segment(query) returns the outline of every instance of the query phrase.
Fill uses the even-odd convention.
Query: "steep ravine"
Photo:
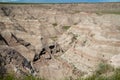
[[[119,13],[120,9],[120,4],[118,3],[110,3],[112,4],[107,4],[107,7],[112,5],[116,5],[116,8],[115,6],[111,9],[107,9],[104,4],[100,4],[105,6],[101,7],[99,3],[98,7],[97,4],[86,5],[88,4],[75,4],[77,5],[71,4],[63,5],[53,4],[49,5],[45,4],[37,5],[9,5],[5,5],[1,4],[0,7],[0,62],[2,62],[2,64],[0,70],[1,71],[3,75],[7,73],[12,72],[18,75],[18,76],[23,75],[27,75],[31,74],[38,77],[43,77],[50,80],[59,80],[67,78],[70,79],[74,79],[80,76],[84,76],[91,75],[96,69],[98,65],[102,62],[110,64],[114,67],[120,67],[119,61],[120,61],[119,57],[120,53],[120,15],[116,14],[107,14],[109,13],[101,14],[103,13],[98,14],[98,9],[103,10],[102,8],[109,11],[116,9]],[[85,9],[89,7],[87,6],[91,6],[94,8],[90,11],[85,11]]]

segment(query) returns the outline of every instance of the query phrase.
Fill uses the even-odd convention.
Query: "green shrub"
[[[14,76],[16,75],[10,74],[5,75],[4,77],[0,77],[0,80],[16,80],[18,79]]]
[[[58,40],[57,39],[57,36],[52,36],[54,37],[49,37],[54,41]]]
[[[120,69],[116,69],[116,70],[111,66],[108,64],[104,63],[100,63],[97,69],[94,74],[85,78],[80,78],[76,80],[120,80]],[[104,75],[104,74],[108,73],[106,74],[110,74],[111,71],[113,74],[109,76],[107,75],[108,76]]]
[[[54,27],[58,25],[57,23],[54,23],[52,24]]]
[[[62,28],[65,30],[67,30],[72,26],[63,26]]]
[[[112,76],[108,77],[108,80],[120,80],[120,69],[116,69],[114,72],[114,74]]]
[[[114,71],[114,69],[111,65],[104,63],[100,63],[96,71],[96,74],[99,75],[103,74]]]

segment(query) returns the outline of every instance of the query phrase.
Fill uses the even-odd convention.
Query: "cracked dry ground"
[[[86,76],[90,75],[94,72],[98,65],[98,64],[102,62],[110,64],[115,67],[120,67],[120,63],[119,65],[120,59],[119,60],[120,53],[120,15],[114,14],[101,14],[95,13],[96,8],[103,10],[100,6],[100,4],[99,4],[99,8],[96,4],[89,4],[89,6],[86,4],[72,4],[62,5],[64,4],[58,5],[60,4],[54,5],[43,5],[45,4],[39,5],[5,5],[1,4],[0,7],[0,58],[2,74],[6,72],[13,72],[19,76],[20,75],[27,75],[31,74],[39,77],[43,77],[52,80],[58,80],[66,78],[72,78],[74,79],[79,76]],[[101,4],[101,5],[108,6],[104,8],[111,11],[115,9],[120,12],[120,4],[118,3],[111,4],[113,3],[110,4]],[[89,8],[87,7],[92,6],[93,8],[92,12],[89,11],[87,12],[83,9]],[[112,8],[106,8],[110,6],[114,5],[115,6],[111,9]],[[71,7],[71,10],[67,9]]]

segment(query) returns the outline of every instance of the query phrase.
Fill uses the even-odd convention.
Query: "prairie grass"
[[[120,68],[115,69],[111,66],[108,64],[100,63],[98,69],[93,73],[94,74],[85,78],[81,78],[75,79],[76,80],[120,80]],[[20,78],[18,78],[14,75],[10,74],[7,75],[3,77],[0,77],[0,80],[45,80],[47,79],[39,78],[32,76],[31,75]],[[72,80],[70,79],[74,80],[74,79],[71,78],[69,79],[70,78],[66,79],[68,78],[64,79],[65,80]],[[113,74],[111,75],[109,75],[112,71]],[[107,73],[108,75],[105,74]]]

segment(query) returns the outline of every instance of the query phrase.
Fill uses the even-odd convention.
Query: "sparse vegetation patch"
[[[113,14],[120,15],[120,12],[118,11],[119,12],[115,11],[117,12],[113,11],[99,11],[101,12],[97,12],[95,13],[99,15],[106,14]]]
[[[0,77],[0,80],[46,80],[44,79],[35,77],[31,75],[27,76],[25,76],[17,78],[15,75],[11,74],[7,74],[6,76],[2,77]]]
[[[65,30],[68,30],[71,26],[63,26],[64,31]]]
[[[86,78],[79,78],[75,80],[120,80],[120,69],[114,69],[111,65],[104,63],[100,63],[97,69],[94,73],[93,75],[89,76]],[[112,74],[111,75],[111,73],[112,73]]]
[[[54,23],[52,24],[54,27],[58,25],[57,23]]]

